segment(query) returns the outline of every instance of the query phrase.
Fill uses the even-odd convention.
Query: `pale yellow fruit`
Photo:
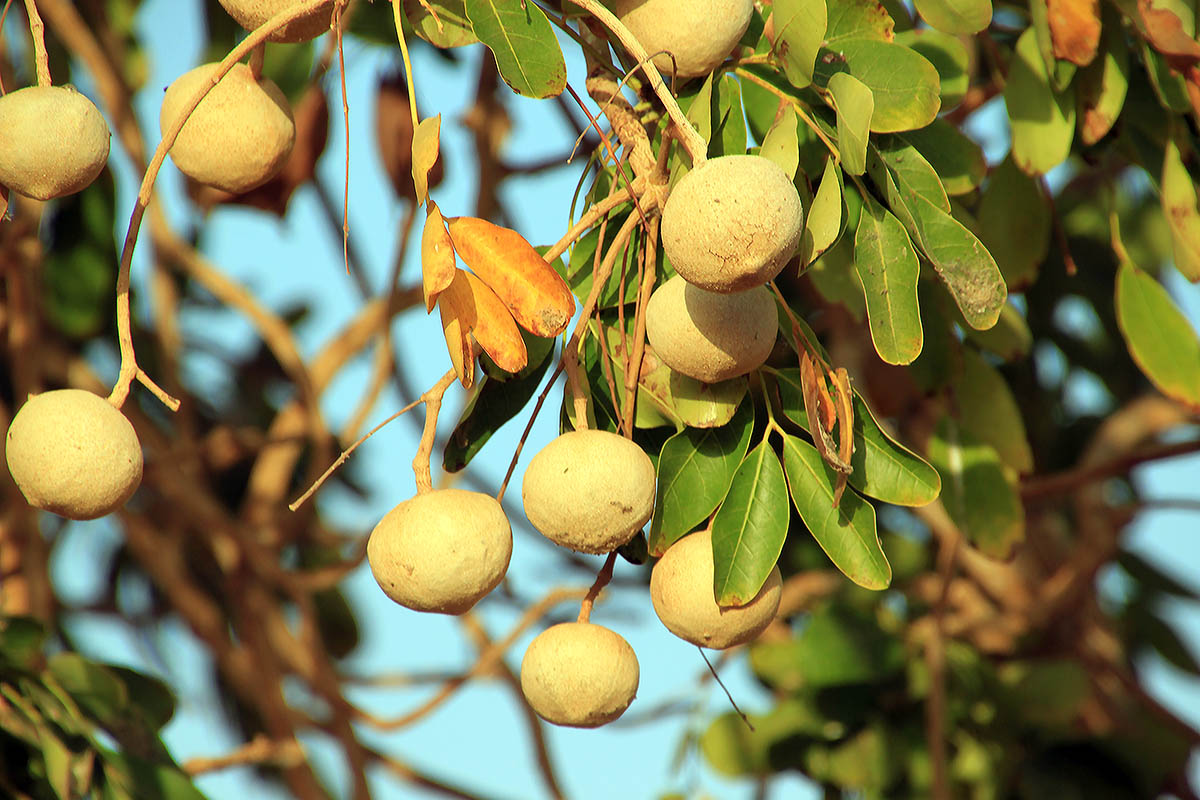
[[[281,89],[266,77],[256,81],[248,65],[238,63],[208,93],[185,122],[170,152],[171,158],[181,172],[202,183],[234,193],[241,193],[262,184],[278,173],[290,154],[295,138],[295,126],[291,110]],[[212,62],[195,68],[176,79],[166,91],[160,113],[160,128],[164,132],[175,124],[196,91],[208,81],[219,65]]]
[[[630,540],[651,517],[655,492],[655,473],[652,461],[635,443],[614,433],[600,430],[577,430],[560,435],[533,457],[525,473],[522,494],[525,513],[535,528],[555,543],[580,552],[596,554],[611,552]]]
[[[537,714],[548,722],[565,726],[587,728],[603,725],[620,717],[635,697],[639,682],[639,666],[635,653],[623,637],[609,629],[592,623],[569,622],[554,625],[537,636],[530,644],[523,658],[520,675],[522,690],[526,699]]]
[[[664,206],[660,234],[665,252],[675,270],[691,284],[716,292],[738,292],[764,284],[775,277],[798,249],[803,227],[803,212],[798,192],[786,173],[771,160],[757,155],[731,155],[711,159],[686,174],[672,190]]]
[[[301,4],[299,0],[218,0],[239,25],[248,30],[254,30],[278,13]],[[269,37],[269,41],[286,42],[299,42],[308,41],[330,30],[334,3],[330,4],[309,13],[290,23]]]
[[[672,633],[688,642],[708,648],[723,649],[747,642],[758,636],[774,618],[779,605],[781,593],[781,576],[778,567],[774,567],[757,595],[744,606],[723,608],[717,604],[714,595],[714,567],[711,531],[702,531],[687,536],[671,545],[652,570],[650,588],[652,603],[661,621]]]
[[[676,371],[706,383],[711,383],[747,374],[763,364],[773,348],[778,327],[775,301],[770,291],[764,286],[729,294],[711,292],[689,284],[677,274],[655,290],[648,303],[646,313],[646,332],[651,346],[662,361]]]
[[[80,389],[62,389],[31,396],[18,412],[8,429],[6,441],[6,461],[14,480],[30,505],[76,520],[95,519],[120,508],[136,490],[142,477],[143,457],[138,437],[128,419],[116,408],[98,395]]]
[[[78,192],[90,185],[107,163],[111,134],[100,112],[92,102],[69,85],[59,86],[32,86],[13,91],[0,98],[0,183],[22,195],[40,200],[46,200]]]
[[[725,59],[747,30],[753,11],[753,0],[617,0],[615,6],[618,17],[650,55],[666,50],[674,56],[675,75],[686,78],[708,74]],[[665,77],[672,73],[672,59],[663,53],[653,57],[654,64]]]
[[[499,502],[488,494],[457,489],[443,489],[421,493],[393,508],[374,528],[368,540],[367,556],[374,577],[387,596],[399,604],[414,610],[450,614],[462,614],[469,610],[502,580],[507,570],[512,550],[511,528]]]

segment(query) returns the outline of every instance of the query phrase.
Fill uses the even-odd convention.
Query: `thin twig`
[[[581,608],[576,621],[583,624],[589,622],[592,608],[601,591],[611,581],[617,553],[615,550],[609,553],[593,584],[589,589],[581,604]]]
[[[430,389],[419,398],[426,404],[425,422],[421,439],[412,463],[415,476],[418,493],[432,491],[431,457],[442,400],[446,391],[456,378],[455,370],[451,369]]]
[[[35,55],[36,79],[38,87],[48,87],[52,85],[51,76],[49,69],[48,56],[44,38],[45,34],[45,27],[36,6],[34,0],[25,0],[25,6],[29,20],[31,36]]]

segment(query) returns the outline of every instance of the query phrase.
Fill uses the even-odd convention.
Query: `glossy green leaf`
[[[898,442],[882,429],[869,407],[855,391],[853,397],[854,420],[853,429],[854,451],[850,462],[853,469],[848,480],[849,484],[866,495],[888,503],[905,506],[922,506],[936,499],[940,491],[941,481],[937,471],[922,458]],[[808,432],[809,426],[804,407],[799,368],[771,370],[778,388],[782,410],[786,417]]]
[[[808,266],[832,245],[840,235],[844,222],[842,213],[843,199],[842,173],[832,157],[826,160],[820,183],[807,213],[800,248],[802,269]]]
[[[789,692],[804,688],[811,689],[872,684],[887,680],[901,673],[906,662],[903,643],[882,630],[872,617],[837,604],[814,611],[800,634],[792,640],[755,643],[750,650],[750,665],[758,677],[774,687]]]
[[[1129,50],[1119,14],[1105,4],[1102,10],[1101,50],[1096,60],[1078,72],[1077,89],[1077,113],[1080,141],[1087,146],[1095,144],[1109,132],[1120,115],[1125,103],[1129,81]]]
[[[839,42],[836,47],[824,49],[817,62],[814,80],[825,86],[834,73],[848,71],[871,89],[874,100],[871,128],[872,132],[890,132],[910,130],[924,127],[934,120],[940,108],[940,83],[937,70],[927,59],[913,50],[898,44],[870,39],[847,39]]]
[[[916,290],[920,267],[902,222],[871,198],[867,197],[856,233],[854,253],[855,267],[863,285],[872,339],[876,350],[883,360],[892,364],[909,364],[921,353],[923,335]]]
[[[1069,154],[1075,126],[1075,104],[1073,88],[1060,93],[1054,91],[1038,48],[1037,35],[1031,27],[1021,35],[1015,49],[1004,94],[1012,131],[1012,156],[1016,164],[1027,174],[1044,174],[1065,160]]]
[[[993,447],[979,441],[950,417],[943,417],[929,441],[927,456],[943,479],[941,498],[947,513],[968,541],[986,555],[995,558],[1006,558],[1015,545],[1024,539],[1024,510],[1015,487],[1005,474],[1003,463]]]
[[[419,36],[437,47],[450,48],[472,44],[478,41],[466,14],[465,3],[461,0],[430,0],[429,5],[436,11],[437,20],[427,11],[422,3],[405,3],[403,7],[406,15]]]
[[[1174,138],[1168,138],[1164,155],[1160,187],[1162,207],[1171,231],[1175,265],[1183,275],[1193,282],[1200,281],[1200,212],[1197,208],[1197,194],[1194,182],[1184,165]]]
[[[530,363],[522,372],[523,376],[504,381],[486,375],[479,377],[444,449],[442,467],[448,472],[457,472],[465,468],[493,435],[525,407],[536,391],[552,360],[553,346],[543,352],[540,361]]]
[[[1200,409],[1200,338],[1162,285],[1151,276],[1126,262],[1119,268],[1116,283],[1116,307],[1117,321],[1130,353],[1141,370],[1162,393],[1195,409]]]
[[[917,149],[897,135],[884,135],[877,137],[868,166],[875,184],[882,188],[893,212],[911,230],[915,223],[912,218],[918,215],[909,210],[914,208],[917,194],[931,205],[948,214],[951,208],[947,194],[936,171]]]
[[[874,105],[871,89],[848,73],[840,72],[830,77],[828,85],[837,113],[838,145],[843,169],[850,175],[862,175],[866,167],[866,154]]]
[[[843,236],[828,250],[809,266],[805,274],[815,290],[827,302],[840,305],[858,324],[866,321],[866,306],[864,296],[864,289],[854,264],[854,243],[851,236]]]
[[[657,465],[657,494],[648,542],[650,553],[656,557],[661,556],[671,544],[703,522],[724,500],[735,473],[747,453],[754,422],[753,402],[743,402],[732,420],[722,427],[702,429],[688,427],[672,436],[663,445]]]
[[[979,237],[994,257],[1009,288],[1018,290],[1031,284],[1036,279],[1038,268],[1047,255],[1052,231],[1050,211],[1039,180],[1021,172],[1011,155],[992,171],[980,202],[978,213]]]
[[[814,72],[814,63],[825,36],[827,24],[827,9],[825,0],[777,0],[773,5],[774,24],[777,37],[777,52],[782,59],[784,71],[788,81],[797,88],[804,88],[812,83]]]
[[[533,98],[554,97],[562,92],[566,83],[566,67],[564,57],[552,27],[544,12],[536,4],[517,0],[465,0],[465,11],[474,33],[492,52],[502,78],[516,93]]]
[[[709,384],[679,373],[664,365],[644,377],[644,385],[653,388],[665,374],[673,416],[683,425],[698,428],[710,428],[722,426],[729,422],[748,390],[748,378],[740,377]]]
[[[701,84],[694,96],[689,99],[685,97],[680,98],[681,106],[686,112],[686,117],[705,141],[710,142],[713,136],[714,124],[713,101],[714,75],[710,73]]]
[[[782,169],[787,176],[794,179],[798,164],[798,138],[797,131],[798,119],[793,107],[789,104],[784,106],[781,112],[776,118],[767,133],[762,143],[759,155],[770,160]]]
[[[744,605],[757,595],[779,558],[787,532],[789,516],[787,487],[779,459],[766,440],[749,452],[735,473],[727,494],[712,522],[712,542],[714,561],[714,593],[719,606]]]
[[[1005,361],[1016,361],[1028,355],[1032,351],[1033,336],[1025,317],[1009,302],[1002,308],[996,324],[991,329],[979,330],[967,327],[964,332],[967,339]]]
[[[892,42],[895,24],[890,14],[877,0],[838,0],[830,5],[825,35],[825,46],[836,49],[839,42],[849,39],[870,39],[885,42]]]
[[[891,568],[883,552],[877,533],[874,508],[853,491],[845,491],[837,508],[832,505],[836,475],[822,459],[814,446],[796,436],[784,435],[784,462],[788,485],[794,506],[816,541],[829,557],[831,562],[853,582],[865,588],[878,590],[886,588],[891,583]]]
[[[118,721],[126,714],[130,699],[126,686],[103,665],[90,661],[75,652],[63,652],[52,657],[48,662],[48,671],[85,712],[101,723],[108,724]]]
[[[1187,85],[1182,75],[1172,69],[1166,57],[1153,48],[1148,42],[1141,42],[1142,61],[1145,65],[1145,71],[1154,92],[1162,106],[1170,111],[1177,113],[1187,113],[1190,107]]]
[[[939,175],[945,190],[951,196],[966,194],[979,186],[987,173],[987,163],[980,146],[953,125],[939,118],[926,127],[897,134],[901,138],[917,148]]]
[[[915,7],[920,16],[933,28],[947,34],[973,34],[983,30],[990,24],[992,16],[992,5],[990,0],[916,0]]]
[[[1008,466],[1022,474],[1032,473],[1034,467],[1033,458],[1024,423],[1017,401],[1003,376],[980,355],[968,347],[962,350],[962,371],[954,382],[955,399],[963,429],[985,444],[991,445]]]
[[[941,111],[945,111],[959,104],[965,95],[970,81],[970,57],[964,44],[958,37],[935,30],[926,28],[897,34],[895,42],[909,47],[929,60],[938,72],[940,83]]]

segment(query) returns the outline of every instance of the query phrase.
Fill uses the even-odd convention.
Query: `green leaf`
[[[1160,187],[1162,207],[1171,231],[1175,265],[1183,275],[1193,282],[1200,281],[1200,213],[1197,209],[1197,195],[1194,182],[1183,163],[1175,138],[1170,136],[1166,142]]]
[[[790,104],[786,104],[771,126],[762,142],[759,155],[770,160],[781,168],[790,179],[794,179],[798,164],[798,140],[797,129],[798,119],[794,109]]]
[[[1016,400],[1003,376],[975,351],[965,347],[962,352],[962,370],[954,383],[955,398],[963,429],[985,444],[991,445],[1008,466],[1020,473],[1027,474],[1033,471],[1033,458],[1022,416]]]
[[[1047,255],[1052,231],[1050,213],[1040,182],[1020,170],[1011,155],[993,170],[981,198],[978,214],[979,237],[996,260],[1007,285],[1014,290],[1030,285],[1036,279],[1038,268]]]
[[[779,559],[787,532],[789,516],[786,485],[780,461],[765,439],[748,454],[736,471],[724,501],[714,517],[712,528],[712,541],[714,560],[714,593],[718,604],[724,606],[744,605],[756,596]]]
[[[28,671],[34,671],[41,659],[47,634],[41,624],[33,617],[19,616],[0,616],[0,663]]]
[[[1024,539],[1024,511],[1015,487],[1006,475],[1000,457],[992,447],[979,441],[950,417],[943,417],[929,441],[927,456],[942,477],[942,501],[948,514],[968,541],[986,555],[995,558],[1006,558],[1014,545]]]
[[[802,269],[808,266],[832,245],[841,233],[844,222],[842,213],[843,199],[842,172],[832,158],[826,160],[821,180],[807,213],[800,248]]]
[[[930,26],[946,34],[973,34],[983,30],[989,25],[992,17],[992,6],[990,0],[916,0],[915,5],[917,11]]]
[[[858,324],[866,321],[866,307],[864,297],[864,288],[855,268],[853,255],[854,245],[852,237],[844,235],[829,249],[812,263],[804,274],[809,279],[816,290],[827,302],[841,305]]]
[[[66,746],[54,733],[52,729],[43,728],[39,734],[47,781],[60,800],[74,800],[81,795],[74,785],[71,767],[71,752]]]
[[[474,33],[492,52],[502,78],[516,93],[533,98],[553,97],[561,93],[566,86],[566,67],[564,57],[549,20],[537,4],[520,0],[465,0],[465,11]]]
[[[154,763],[129,753],[119,753],[105,750],[106,774],[111,769],[123,775],[130,783],[132,794],[138,798],[154,798],[158,800],[206,800],[205,795],[198,790],[190,778],[175,765]]]
[[[914,146],[925,157],[941,178],[945,191],[953,196],[969,193],[978,187],[987,173],[987,163],[980,146],[953,125],[939,118],[925,128],[896,134]]]
[[[837,508],[832,507],[836,475],[812,445],[796,436],[784,435],[784,462],[789,490],[796,510],[815,539],[836,567],[855,583],[868,589],[882,590],[891,583],[891,568],[882,550],[876,527],[874,507],[852,491],[845,491]]]
[[[828,19],[825,35],[825,43],[827,47],[835,48],[840,41],[850,39],[869,39],[887,42],[893,41],[894,21],[884,6],[875,0],[838,0],[828,9]]]
[[[1073,721],[1091,694],[1091,680],[1087,671],[1077,662],[1066,659],[1048,659],[1044,660],[1011,661],[1001,666],[997,673],[1003,692],[1001,696],[1025,722],[1040,726],[1067,726]]]
[[[795,639],[776,642],[759,642],[750,647],[750,664],[756,675],[773,687],[786,691],[872,684],[883,682],[902,672],[906,661],[903,644],[899,640],[883,631],[871,617],[842,606],[828,606],[812,613],[802,632]]]
[[[1037,33],[1030,27],[1019,38],[1014,52],[1004,96],[1011,124],[1013,160],[1027,174],[1044,174],[1065,160],[1069,154],[1075,126],[1075,104],[1073,88],[1058,94],[1054,91],[1038,48]]]
[[[582,303],[586,301],[592,286],[594,263],[597,246],[600,242],[601,225],[597,224],[577,241],[571,251],[568,265],[564,265],[562,258],[556,260],[553,265]],[[618,259],[597,300],[597,308],[603,310],[634,302],[637,296],[638,283],[636,279],[639,248],[629,247]],[[609,215],[607,225],[604,229],[604,239],[601,252],[605,252],[611,245],[629,213],[637,213],[625,207],[620,207]],[[624,276],[624,294],[621,290]]]
[[[751,715],[752,730],[737,712],[730,711],[715,717],[700,737],[699,747],[709,765],[719,773],[733,777],[752,775],[769,775],[771,771],[767,742],[759,733],[760,715]]]
[[[1095,144],[1109,132],[1120,115],[1125,103],[1129,81],[1129,51],[1119,13],[1105,4],[1102,9],[1101,49],[1096,60],[1078,72],[1077,89],[1077,112],[1080,140],[1086,147]]]
[[[107,726],[120,722],[127,713],[130,699],[126,685],[104,666],[88,660],[73,652],[64,652],[53,656],[48,663],[49,672],[87,714]]]
[[[909,208],[914,208],[917,195],[931,205],[948,214],[951,208],[947,194],[936,171],[917,149],[897,135],[877,136],[872,159],[869,164],[872,179],[883,189],[894,212],[908,227],[910,218],[916,215],[909,212]]]
[[[894,439],[882,429],[869,407],[858,393],[854,392],[853,399],[854,417],[853,434],[854,451],[850,462],[853,469],[848,480],[850,485],[867,495],[885,502],[906,506],[922,506],[937,498],[941,485],[940,477],[930,464]],[[782,410],[786,417],[808,432],[809,426],[803,403],[799,368],[770,370],[778,387]]]
[[[837,112],[837,123],[838,143],[843,169],[850,175],[861,175],[865,171],[867,147],[874,104],[871,89],[849,73],[839,72],[829,77],[828,88]]]
[[[443,455],[443,468],[448,472],[457,472],[466,467],[493,434],[522,410],[536,391],[552,359],[553,346],[543,352],[540,362],[531,362],[523,371],[525,376],[503,381],[486,375],[479,377],[454,429],[446,443]]]
[[[714,74],[709,74],[689,102],[681,97],[681,106],[686,112],[686,117],[705,141],[710,142],[713,135],[713,88]]]
[[[1048,17],[1049,12],[1047,0],[1029,0],[1030,28],[1035,34],[1037,49],[1052,89],[1056,91],[1063,91],[1072,80],[1076,70],[1076,64],[1066,60],[1060,60],[1056,57],[1053,39]]]
[[[735,473],[747,453],[754,422],[753,402],[743,402],[732,420],[722,427],[705,429],[687,428],[671,436],[663,445],[657,465],[657,495],[650,529],[649,544],[650,553],[656,557],[661,556],[671,544],[703,522],[724,500]]]
[[[903,225],[869,195],[865,200],[856,235],[854,252],[855,266],[863,285],[873,345],[882,359],[890,364],[909,364],[921,353],[923,337],[916,290],[919,273],[919,264]]]
[[[959,104],[965,95],[970,83],[970,57],[965,46],[958,37],[930,29],[907,31],[896,35],[896,43],[909,47],[926,58],[937,70],[940,81],[941,110],[945,111]]]
[[[948,200],[937,189],[941,187],[931,168],[914,149],[905,147],[888,154],[887,176],[868,158],[868,166],[876,180],[884,183],[889,204],[949,289],[965,319],[974,328],[985,329],[994,325],[1007,296],[1007,291],[1001,272],[989,252],[974,234],[948,212]],[[905,165],[903,169],[893,168],[892,163]]]
[[[996,325],[989,329],[980,331],[969,327],[964,329],[965,337],[984,350],[992,353],[1007,362],[1016,361],[1028,355],[1032,351],[1033,336],[1025,317],[1009,302],[1002,308]]]
[[[746,126],[739,82],[732,74],[724,73],[716,87],[717,115],[707,154],[711,158],[729,155],[745,155],[747,147]]]
[[[816,65],[815,81],[820,85],[826,85],[833,74],[848,71],[871,89],[875,101],[871,125],[872,132],[893,132],[922,128],[934,120],[940,107],[940,83],[937,70],[927,59],[913,50],[898,44],[870,39],[847,39],[839,42],[836,48],[823,48]]]
[[[777,52],[782,58],[784,71],[788,81],[794,86],[801,89],[811,84],[814,76],[814,63],[825,36],[827,24],[827,9],[825,0],[777,0],[773,5],[774,23],[777,34]]]
[[[128,696],[141,714],[144,722],[154,730],[158,730],[165,726],[172,718],[175,710],[175,699],[167,685],[157,678],[125,667],[114,665],[107,665],[106,670],[124,685]]]
[[[1119,269],[1116,282],[1116,309],[1117,321],[1131,356],[1142,371],[1163,394],[1200,411],[1200,338],[1162,285],[1152,277],[1126,261]]]
[[[405,3],[403,7],[409,21],[418,35],[435,46],[442,48],[452,48],[472,44],[478,41],[466,13],[465,3],[461,0],[430,0],[429,5],[437,12],[437,20],[427,11],[422,3]],[[441,22],[440,29],[437,21]]]
[[[670,400],[673,419],[686,426],[698,428],[710,428],[723,426],[731,420],[748,389],[748,379],[744,376],[709,384],[702,382],[662,365],[644,378],[644,385],[654,389],[666,375],[667,391]]]

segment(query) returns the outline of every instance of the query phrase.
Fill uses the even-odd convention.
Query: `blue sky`
[[[679,772],[671,764],[684,733],[702,731],[708,716],[729,707],[719,689],[696,681],[706,670],[695,649],[670,635],[657,623],[645,591],[613,591],[592,617],[625,635],[640,657],[641,687],[630,716],[672,698],[693,702],[697,714],[673,716],[635,727],[616,725],[594,731],[550,728],[547,736],[569,798],[648,797],[669,789],[735,799],[752,796],[752,786],[714,776],[699,757],[687,759]],[[237,209],[214,211],[205,240],[205,254],[274,309],[302,298],[314,302],[313,314],[299,330],[302,353],[310,356],[353,314],[359,299],[342,266],[341,242],[328,234],[311,187],[296,195],[286,220]],[[545,796],[515,700],[506,688],[489,681],[473,685],[417,726],[372,741],[424,771],[489,795],[528,798]],[[402,208],[383,178],[374,143],[373,94],[378,75],[394,67],[393,53],[347,41],[346,59],[350,109],[352,237],[361,250],[372,287],[381,288],[391,263]],[[360,614],[364,642],[348,665],[364,673],[463,670],[475,655],[454,619],[413,613],[386,600],[364,566],[347,581],[346,590]],[[72,626],[98,657],[160,671],[182,689],[179,713],[167,729],[167,741],[178,758],[217,755],[237,745],[221,727],[215,701],[198,678],[205,654],[180,626],[164,634],[166,664],[148,660],[149,649],[118,627],[91,619]],[[470,213],[475,179],[468,134],[455,122],[471,101],[473,67],[483,55],[479,47],[463,51],[464,64],[457,69],[417,52],[414,65],[422,116],[441,112],[448,177],[433,195],[447,215]],[[347,530],[366,532],[391,506],[416,492],[409,463],[417,441],[413,426],[402,421],[388,427],[355,454],[354,465],[372,493],[367,504],[329,490],[316,501]],[[156,134],[160,89],[199,61],[199,3],[146,0],[138,22],[150,52],[151,78],[137,102],[146,130]],[[554,241],[562,233],[579,163],[535,179],[510,180],[505,193],[519,230],[534,243]],[[1147,513],[1127,537],[1137,551],[1193,586],[1200,555],[1194,511]],[[97,580],[87,567],[117,542],[112,525],[103,520],[71,526],[53,567],[65,597],[87,597]],[[573,136],[549,104],[513,96],[508,105],[515,125],[506,150],[516,161],[569,150]],[[393,331],[414,386],[427,387],[449,367],[436,314],[406,313]],[[560,581],[560,561],[522,519],[512,521],[517,532],[509,581],[520,597],[533,601]],[[1200,456],[1139,470],[1138,480],[1162,497],[1195,497]],[[355,410],[369,371],[369,355],[348,366],[323,398],[323,409],[334,430]],[[250,324],[196,312],[184,317],[185,331],[238,352],[256,345]],[[1164,664],[1151,664],[1152,691],[1200,726],[1200,687]],[[521,431],[511,424],[494,437],[469,469],[489,487],[497,487]],[[428,688],[358,692],[353,696],[381,717],[405,712],[427,696]],[[741,706],[750,712],[767,706],[740,657],[721,673]],[[321,174],[332,187],[342,186],[344,141],[340,115],[335,116]],[[204,778],[200,785],[214,798],[246,795],[248,770],[232,770]],[[178,174],[168,164],[159,180],[171,217],[178,225],[189,221]],[[1169,612],[1199,653],[1200,617],[1194,604],[1178,603]],[[507,608],[485,603],[479,614],[493,636],[503,635],[519,616]],[[201,357],[187,363],[189,379],[219,393],[224,376]],[[119,218],[131,207],[136,181],[114,146],[113,164],[120,170]],[[816,798],[819,794],[798,778],[782,778],[770,795],[777,800]],[[1180,280],[1170,285],[1194,320],[1200,320],[1200,291]],[[555,414],[542,414],[525,453],[530,454],[555,435]],[[432,797],[380,775],[381,797]],[[370,414],[371,425],[407,401],[387,391]],[[463,400],[461,390],[451,389],[441,427],[447,433]],[[581,60],[568,60],[570,80],[580,86],[585,71]],[[508,662],[516,668],[530,633],[511,650]],[[411,258],[403,273],[410,282],[420,269]],[[635,569],[618,559],[618,573]],[[520,467],[511,485],[519,491]],[[1105,578],[1119,592],[1118,579]]]

